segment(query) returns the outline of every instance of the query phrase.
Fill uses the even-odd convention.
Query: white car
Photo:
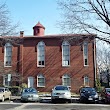
[[[0,99],[2,102],[6,99],[9,99],[9,101],[11,97],[11,93],[8,88],[2,87],[0,87]]]
[[[71,93],[69,87],[62,85],[57,85],[53,88],[55,89],[52,89],[51,97],[51,101],[54,102],[62,100],[60,101],[64,101],[68,102],[66,101],[70,102],[71,100]]]

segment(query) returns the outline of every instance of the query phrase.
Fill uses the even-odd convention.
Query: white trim
[[[43,74],[38,74],[37,77],[37,87],[45,87],[45,78]],[[40,86],[39,83],[38,77],[39,78],[43,78],[44,80],[44,86]]]
[[[4,67],[12,67],[12,44],[10,43],[6,43],[4,47]],[[11,49],[11,57],[10,55],[11,59],[11,65],[6,65],[6,49],[7,45],[9,47],[10,45]]]
[[[34,87],[34,77],[30,76],[28,78],[28,89],[30,87]]]
[[[41,41],[37,44],[37,67],[45,67],[45,43],[42,41]],[[44,65],[39,65],[38,57],[39,53],[39,48],[38,47],[40,44],[40,43],[44,45]]]
[[[65,86],[71,87],[71,79],[69,75],[68,74],[64,74],[62,77],[62,85],[66,85],[64,83],[64,79],[67,79],[68,77],[69,81],[69,85],[67,85]]]
[[[85,86],[89,86],[89,84],[90,80],[88,76],[84,76],[84,84]],[[87,83],[86,81],[87,78]]]
[[[85,41],[83,43],[83,60],[85,68],[86,67],[90,65],[88,65],[89,63],[88,62],[88,43],[89,42]],[[84,48],[84,44],[86,44],[87,46],[87,55],[85,59],[85,57],[84,53],[85,49]],[[87,60],[87,65],[85,64],[85,60],[86,58]]]
[[[70,45],[68,41],[63,41],[62,45],[62,66],[65,67],[69,67],[70,65]],[[69,59],[69,65],[65,65],[63,62],[64,62],[63,59],[64,55],[63,57],[63,47],[64,45],[68,45],[69,47],[69,55],[68,53]]]

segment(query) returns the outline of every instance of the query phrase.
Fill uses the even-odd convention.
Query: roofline
[[[26,39],[31,38],[54,38],[67,37],[97,37],[97,34],[58,34],[54,35],[47,35],[37,36],[33,36],[29,35],[21,37],[19,36],[0,36],[0,38],[20,38],[23,39],[21,38],[25,39],[28,38]]]

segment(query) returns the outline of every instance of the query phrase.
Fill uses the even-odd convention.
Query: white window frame
[[[45,78],[43,74],[38,74],[37,77],[37,87],[45,87]],[[38,84],[40,83],[44,84],[42,85]],[[38,81],[40,80],[38,79],[44,79],[42,80]]]
[[[37,45],[37,67],[45,67],[45,43],[41,41],[41,42],[38,43],[38,45]],[[43,61],[40,61],[41,56],[44,59]],[[39,48],[39,46],[43,46],[43,47]],[[40,50],[42,48],[43,50]],[[40,53],[43,52],[43,54]],[[41,64],[39,64],[41,62]],[[44,54],[44,55],[43,55]],[[43,63],[44,63],[44,64]]]
[[[3,75],[3,84],[4,86],[8,86],[8,76],[7,75]]]
[[[69,75],[68,74],[64,74],[62,77],[62,85],[64,85],[70,87],[71,87],[71,79]],[[65,80],[66,80],[66,81],[65,82]],[[69,80],[69,81],[68,82],[68,80]]]
[[[84,66],[89,66],[88,63],[88,42],[87,41],[83,43],[83,56],[84,62]]]
[[[88,76],[84,76],[84,84],[85,86],[89,86],[89,77]]]
[[[62,65],[63,67],[67,67],[70,66],[70,44],[66,41],[65,40],[62,44]],[[68,46],[68,51],[67,55],[64,55],[65,52],[63,51],[65,50],[64,47],[67,46]],[[64,57],[67,57],[68,60],[63,60],[67,58]]]
[[[12,44],[11,43],[7,43],[5,44],[4,53],[4,67],[12,67],[12,52]],[[11,51],[10,51],[8,50],[10,52],[11,52],[11,54],[9,55],[7,55],[7,49],[7,47],[11,47]],[[11,61],[10,62],[8,58],[8,61],[6,61],[6,57],[8,57],[9,59],[9,56]],[[6,62],[9,62],[11,64],[6,65]]]

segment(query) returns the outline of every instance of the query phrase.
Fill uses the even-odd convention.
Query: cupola
[[[33,27],[33,35],[36,36],[43,36],[45,31],[45,27],[39,22]]]

